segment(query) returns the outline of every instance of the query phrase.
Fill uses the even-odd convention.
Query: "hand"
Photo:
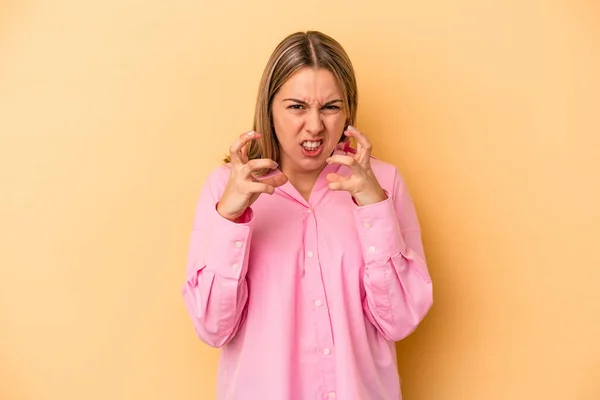
[[[387,197],[375,176],[370,163],[372,145],[364,134],[357,130],[353,127],[349,126],[347,130],[344,132],[346,136],[355,138],[357,142],[357,151],[354,156],[338,155],[334,155],[327,159],[327,163],[333,163],[345,165],[351,168],[352,172],[351,176],[347,177],[336,173],[330,173],[326,177],[329,183],[328,186],[330,190],[341,190],[348,191],[352,196],[358,205],[362,206],[384,201]]]
[[[233,143],[230,149],[231,165],[230,163],[231,172],[223,193],[221,198],[217,206],[217,212],[222,216],[227,219],[235,222],[257,199],[262,193],[273,194],[276,187],[279,187],[287,182],[287,177],[281,173],[261,178],[254,176],[257,171],[265,169],[274,169],[278,167],[275,161],[268,159],[262,159],[248,160],[247,153],[250,142],[260,138],[262,134],[255,132],[250,132],[242,135]]]

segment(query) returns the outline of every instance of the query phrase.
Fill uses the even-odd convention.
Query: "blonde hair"
[[[254,115],[253,130],[262,134],[261,138],[251,142],[248,152],[248,159],[269,158],[280,164],[280,155],[279,146],[273,125],[272,112],[272,99],[285,82],[296,72],[304,67],[321,68],[326,69],[332,73],[341,92],[344,103],[344,110],[347,117],[346,125],[355,124],[358,100],[356,78],[350,59],[341,45],[334,39],[318,31],[292,33],[279,43],[271,55],[264,70],[259,86]],[[340,132],[340,142],[345,141],[345,136]],[[227,157],[224,162],[229,162],[231,158]]]

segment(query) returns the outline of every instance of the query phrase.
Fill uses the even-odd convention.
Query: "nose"
[[[316,135],[320,133],[323,129],[323,125],[322,116],[319,110],[314,109],[309,112],[306,115],[305,127],[306,131],[312,135]]]

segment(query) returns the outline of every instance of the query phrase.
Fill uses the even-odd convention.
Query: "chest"
[[[348,193],[330,191],[322,197],[317,204],[302,203],[279,193],[269,196],[261,196],[253,206],[254,218],[249,265],[249,274],[251,278],[267,274],[270,280],[277,279],[284,281],[304,276],[307,272],[319,271],[324,279],[346,279],[353,276],[359,278],[363,263],[363,259],[353,211],[356,206]]]

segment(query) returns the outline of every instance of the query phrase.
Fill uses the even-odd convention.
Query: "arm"
[[[213,347],[221,347],[233,338],[243,320],[248,294],[246,275],[252,229],[252,211],[249,207],[237,223],[225,219],[215,210],[227,179],[213,173],[202,189],[197,206],[191,237],[187,264],[186,279],[182,289],[183,298],[197,334],[201,340]]]
[[[355,208],[355,219],[365,262],[363,281],[366,293],[363,308],[368,320],[373,324],[386,340],[399,341],[413,332],[427,313],[433,303],[432,286],[423,250],[420,227],[411,197],[400,174],[395,170],[393,193],[385,201]]]

